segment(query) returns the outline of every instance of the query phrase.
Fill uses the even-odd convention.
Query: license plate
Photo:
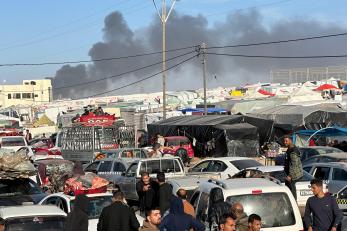
[[[312,196],[313,194],[311,190],[300,190],[300,196]]]

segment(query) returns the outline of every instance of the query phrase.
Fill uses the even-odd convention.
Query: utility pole
[[[207,86],[206,79],[207,65],[206,48],[206,43],[202,43],[201,47],[202,51],[202,55],[203,73],[203,85],[204,103],[204,115],[207,115],[207,95],[206,90]]]
[[[166,8],[166,0],[162,0],[162,8],[161,13],[159,10],[156,3],[156,0],[152,0],[159,17],[162,23],[162,57],[163,61],[162,68],[162,77],[163,85],[162,83],[163,89],[163,103],[162,101],[163,109],[163,119],[166,119],[166,109],[167,105],[166,96],[166,80],[167,76],[166,69],[166,24],[169,17],[172,11],[177,0],[172,0],[172,3],[169,11],[167,15]]]

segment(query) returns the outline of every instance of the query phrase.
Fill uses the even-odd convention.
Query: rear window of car
[[[4,146],[26,146],[24,139],[25,138],[15,138],[5,137],[7,138],[2,138],[1,145]]]
[[[225,200],[231,204],[238,202],[242,204],[244,208],[244,212],[249,215],[252,214],[258,214],[262,219],[262,228],[270,228],[277,227],[290,226],[295,225],[296,221],[293,209],[287,194],[283,193],[265,193],[256,195],[250,194],[246,195],[230,196]]]
[[[32,181],[28,179],[18,179],[16,180],[0,180],[0,201],[2,197],[3,198],[15,196],[20,196],[37,194],[41,194],[42,192],[40,188]]]
[[[166,142],[166,146],[180,146],[182,143],[182,145],[186,145],[190,144],[190,140],[187,138],[178,138],[176,139],[167,139]]]
[[[275,172],[270,172],[270,176],[271,176],[281,181],[281,183],[284,183],[285,181],[286,175],[284,171],[273,171]],[[305,171],[303,171],[303,177],[296,181],[301,182],[311,181],[314,177]]]
[[[89,201],[88,216],[89,219],[98,219],[101,213],[103,208],[111,204],[112,202],[112,196],[110,195],[111,196],[93,197],[89,197]],[[71,200],[70,202],[70,206],[71,210],[73,210],[74,200]]]
[[[231,161],[229,162],[234,165],[237,169],[242,170],[248,168],[255,167],[263,165],[262,164],[252,159],[247,159],[243,160],[239,160]]]
[[[342,150],[335,148],[316,148],[316,149],[319,153],[320,154],[324,154],[335,153],[339,153],[343,152]]]

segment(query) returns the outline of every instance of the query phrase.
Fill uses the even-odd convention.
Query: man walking
[[[225,214],[220,218],[219,231],[236,231],[236,224],[234,219],[236,219],[230,214]]]
[[[134,231],[139,229],[140,225],[137,219],[133,210],[129,207],[123,203],[124,199],[124,194],[121,192],[116,192],[113,196],[113,203],[102,210],[97,227],[97,231]]]
[[[145,211],[150,210],[158,205],[157,200],[156,201],[157,197],[158,188],[157,183],[151,180],[148,172],[145,172],[141,173],[141,179],[140,181],[136,183],[136,189],[139,199],[139,203],[141,215],[143,216],[145,215]]]
[[[159,206],[162,217],[163,216],[165,212],[169,210],[170,206],[170,202],[172,195],[172,188],[165,180],[165,173],[163,172],[159,172],[157,175],[157,179],[159,186]]]
[[[236,231],[247,231],[248,229],[248,217],[246,213],[245,214],[244,209],[241,203],[237,202],[233,204],[232,208],[232,212],[235,214],[236,218],[235,222],[236,224]]]
[[[315,196],[310,197],[307,201],[305,210],[304,221],[309,231],[337,231],[337,228],[341,222],[343,215],[337,204],[335,199],[329,194],[325,194],[323,191],[323,184],[321,180],[317,179],[314,179],[310,181],[311,186],[311,190]]]
[[[303,176],[303,170],[300,155],[299,149],[295,146],[291,137],[289,136],[285,136],[284,139],[284,143],[287,148],[285,159],[284,170],[287,176],[285,182],[286,186],[290,189],[295,199],[297,199],[296,191],[296,187],[295,185],[298,180]]]
[[[138,230],[141,231],[159,231],[159,229],[158,227],[161,221],[161,217],[160,210],[159,208],[155,208],[148,211],[146,211],[146,219],[143,223],[143,226]]]
[[[73,206],[73,210],[67,215],[66,222],[65,231],[88,231],[88,215],[89,199],[86,195],[82,194],[82,195],[77,195]]]
[[[177,192],[177,194],[178,198],[182,199],[184,208],[184,213],[190,215],[195,218],[196,216],[194,207],[193,207],[187,199],[187,193],[185,189],[179,189]]]
[[[251,214],[248,219],[248,231],[260,231],[261,227],[261,217],[259,215],[255,214]]]

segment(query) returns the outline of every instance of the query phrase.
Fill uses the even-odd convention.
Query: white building
[[[30,106],[33,105],[37,105],[50,102],[53,100],[52,88],[51,79],[45,79],[43,80],[23,80],[21,85],[0,85],[0,108],[5,108],[11,106],[22,105],[26,105]]]

